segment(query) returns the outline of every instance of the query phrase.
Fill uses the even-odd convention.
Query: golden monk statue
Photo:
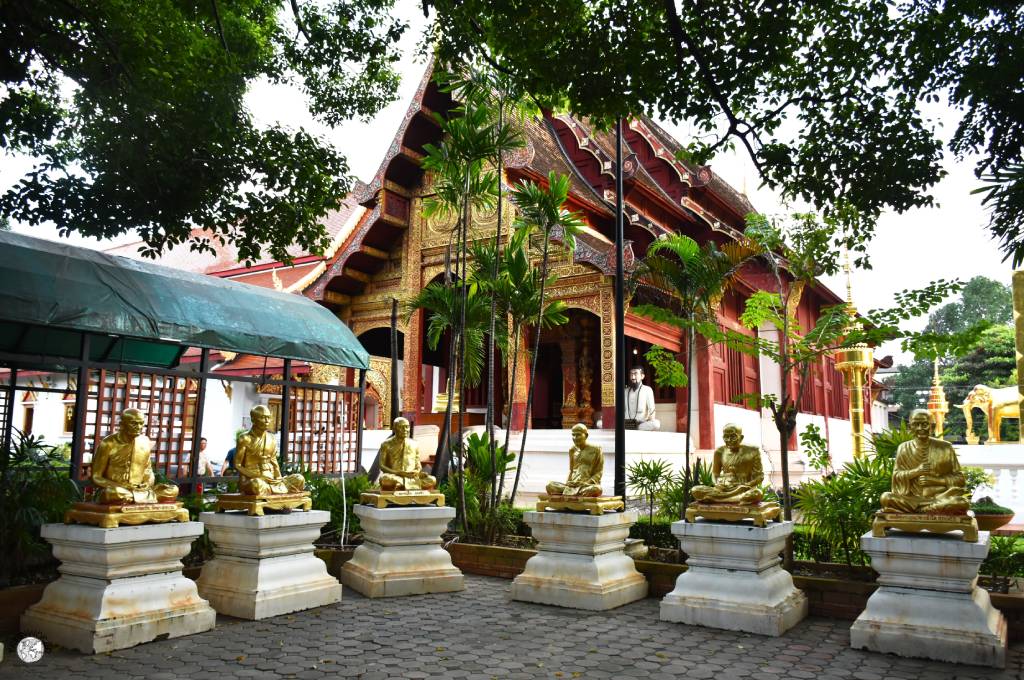
[[[573,445],[569,450],[569,473],[566,482],[551,481],[546,487],[547,494],[538,495],[537,511],[585,511],[595,515],[602,515],[605,511],[622,509],[624,505],[622,496],[603,496],[601,483],[604,463],[602,447],[588,444],[589,431],[585,424],[577,423],[571,430]]]
[[[932,437],[932,424],[929,412],[922,409],[911,411],[909,426],[916,439],[900,444],[897,449],[892,482],[892,491],[881,495],[881,504],[883,511],[908,513],[964,515],[971,505],[965,495],[965,481],[953,446],[944,440]]]
[[[271,413],[268,407],[259,404],[250,411],[251,429],[238,435],[236,446],[235,467],[239,473],[239,491],[245,495],[259,497],[302,492],[305,487],[305,480],[301,474],[282,476],[277,459],[277,447],[276,436],[268,430],[271,420]]]
[[[380,472],[377,482],[381,490],[386,491],[429,490],[434,489],[437,483],[434,477],[422,471],[419,451],[417,443],[409,437],[411,423],[405,418],[399,417],[394,419],[392,426],[392,435],[382,443],[379,450]]]
[[[104,504],[127,504],[138,503],[147,504],[172,501],[178,496],[178,487],[173,484],[156,484],[151,461],[152,442],[142,432],[145,425],[145,415],[137,409],[129,408],[122,412],[118,432],[103,438],[96,450],[92,463],[92,483],[98,487],[95,494],[95,501]]]
[[[699,516],[707,519],[739,522],[751,518],[755,525],[764,527],[768,521],[779,518],[782,508],[775,502],[763,502],[763,493],[760,487],[764,480],[760,449],[755,446],[742,444],[743,434],[741,427],[731,423],[724,426],[722,434],[725,445],[716,449],[713,457],[712,472],[716,482],[711,486],[694,486],[691,491],[694,501],[686,509],[686,520],[693,522]]]
[[[103,438],[93,455],[91,482],[96,488],[93,502],[74,503],[65,513],[64,523],[92,524],[107,529],[113,529],[125,524],[132,525],[172,521],[189,522],[189,513],[177,499],[179,491],[175,484],[156,484],[151,461],[152,441],[142,433],[147,417],[138,409],[130,408],[122,411],[118,432]]]
[[[602,495],[601,481],[603,470],[603,454],[600,447],[587,444],[589,433],[588,428],[583,423],[578,423],[571,429],[573,444],[569,451],[569,474],[566,483],[552,481],[546,486],[546,490],[549,495],[579,496],[598,497]]]
[[[723,429],[723,438],[725,445],[716,449],[713,458],[712,473],[715,478],[715,486],[696,486],[692,488],[692,497],[699,502],[730,504],[750,504],[759,503],[764,496],[760,488],[764,478],[760,449],[755,446],[742,444],[743,436],[742,429],[736,424],[727,424]]]

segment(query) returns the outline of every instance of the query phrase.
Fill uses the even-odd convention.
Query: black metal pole
[[[622,129],[622,118],[616,120],[616,157],[615,174],[616,196],[615,235],[615,252],[616,260],[614,324],[615,332],[615,369],[614,374],[615,390],[614,491],[615,495],[624,497],[626,493],[625,434],[625,384],[624,380],[626,356],[624,329],[624,241],[623,208]]]
[[[88,400],[88,364],[90,357],[90,335],[83,332],[81,344],[81,363],[77,369],[77,381],[74,408],[74,421],[71,446],[72,450],[70,474],[73,481],[79,485],[79,476],[84,458],[86,413]]]
[[[284,359],[283,364],[283,376],[285,383],[282,387],[282,397],[279,421],[280,444],[279,451],[279,464],[282,468],[286,465],[289,446],[289,439],[291,388],[287,383],[291,378],[291,359]]]
[[[363,415],[365,397],[366,377],[367,369],[359,369],[359,388],[357,410],[357,417],[355,425],[356,429],[356,450],[354,458],[354,468],[358,470],[362,454],[363,427],[364,413]],[[379,454],[371,468],[370,478],[375,479],[379,471]],[[346,472],[343,469],[342,474]]]
[[[398,367],[398,332],[397,328],[398,310],[398,298],[392,298],[391,325],[390,337],[391,351],[391,377],[390,392],[391,406],[390,421],[392,421],[401,415],[399,402]]]
[[[189,470],[189,491],[193,494],[197,489],[197,482],[199,458],[201,447],[201,441],[203,418],[203,412],[205,407],[206,387],[207,380],[199,377],[194,418],[192,425],[192,443]],[[205,374],[210,370],[210,350],[205,348],[201,350],[200,367],[200,373]]]

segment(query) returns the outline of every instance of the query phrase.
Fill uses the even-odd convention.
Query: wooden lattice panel
[[[198,380],[194,378],[164,376],[148,373],[99,370],[89,370],[88,402],[83,439],[88,457],[94,453],[102,438],[116,431],[122,410],[136,408],[147,414],[146,435],[152,440],[155,469],[172,478],[188,477],[188,467],[196,418]]]
[[[289,408],[289,422],[287,462],[292,466],[327,474],[337,474],[354,471],[357,465],[356,444],[358,394],[304,388],[292,390]]]

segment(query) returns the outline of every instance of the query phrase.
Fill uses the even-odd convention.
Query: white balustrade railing
[[[1024,445],[1013,443],[1003,444],[956,446],[958,456],[961,466],[980,467],[995,478],[994,488],[982,487],[975,493],[975,497],[990,496],[996,503],[1013,509],[1017,516],[1024,522]]]

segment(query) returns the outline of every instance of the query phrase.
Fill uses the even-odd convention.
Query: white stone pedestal
[[[41,600],[26,611],[21,620],[22,633],[40,635],[48,642],[90,653],[101,653],[130,647],[162,637],[176,637],[214,629],[216,613],[199,595],[195,583],[183,576],[181,558],[187,555],[194,539],[204,533],[200,522],[174,523],[104,528],[81,525],[49,524],[42,527],[42,537],[52,544],[54,556],[60,561],[61,578],[46,587]]]
[[[688,569],[677,578],[675,589],[663,599],[660,608],[660,620],[775,636],[779,636],[807,616],[808,606],[806,596],[794,586],[791,575],[780,567],[780,555],[793,528],[792,522],[771,523],[762,528],[747,524],[730,524],[699,520],[689,523],[680,521],[672,524],[672,531],[680,540],[683,551],[688,554]]]
[[[976,586],[978,569],[989,551],[989,532],[979,532],[978,542],[969,543],[956,536],[941,536],[893,532],[886,537],[876,538],[869,533],[861,537],[861,548],[870,555],[872,567],[879,573],[879,587],[869,599],[866,608],[851,627],[851,647],[906,656],[1004,668],[1007,643],[1007,625],[1003,615],[991,605],[989,594]]]
[[[625,555],[625,540],[637,518],[636,510],[612,512],[597,516],[562,512],[524,512],[524,518],[538,542],[538,554],[528,559],[523,573],[514,579],[511,590],[511,599],[588,610],[608,610],[644,598],[649,588],[645,577],[636,570],[633,559]]]
[[[377,508],[366,505],[355,505],[354,512],[359,517],[364,534],[364,543],[355,550],[352,558],[342,566],[341,582],[370,598],[459,591],[465,588],[463,575],[452,563],[450,554],[441,547],[441,535],[455,516],[455,508],[430,506]]]
[[[320,535],[320,528],[330,520],[330,513],[325,511],[294,511],[290,513],[259,516],[228,512],[219,513],[205,512],[200,515],[214,545],[215,557],[203,566],[198,585],[200,594],[220,613],[240,618],[256,620],[340,602],[341,584],[327,573],[326,564],[314,555],[313,543]]]

